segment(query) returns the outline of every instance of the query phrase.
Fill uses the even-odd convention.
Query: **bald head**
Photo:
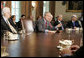
[[[77,20],[77,16],[76,15],[72,15],[74,16],[71,16],[71,20],[76,21]]]
[[[58,15],[57,18],[60,22],[61,21],[64,20],[62,18],[63,16],[62,15]]]

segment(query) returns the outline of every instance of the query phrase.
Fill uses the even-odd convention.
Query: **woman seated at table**
[[[75,15],[74,14],[71,18],[71,21],[68,22],[66,26],[68,27],[66,28],[71,28],[76,29],[77,28],[81,28],[81,22],[77,20],[77,16]]]
[[[15,21],[16,17],[15,15],[12,15],[10,19],[14,24],[17,28],[19,26],[17,26]]]

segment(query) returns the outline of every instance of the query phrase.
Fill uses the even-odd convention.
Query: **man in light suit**
[[[2,10],[2,14],[3,16],[1,18],[1,35],[5,34],[4,33],[4,30],[6,30],[13,33],[18,33],[17,30],[18,29],[14,27],[16,26],[14,26],[12,21],[9,20],[10,16],[10,8],[8,7],[4,7]]]
[[[38,20],[38,24],[37,25],[38,27],[38,31],[43,32],[55,32],[50,30],[54,30],[54,28],[51,24],[50,21],[52,20],[52,16],[50,12],[46,12],[44,16],[44,18]]]

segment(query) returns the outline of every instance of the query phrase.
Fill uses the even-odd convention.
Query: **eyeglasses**
[[[51,16],[47,15],[45,16],[47,16],[51,18]]]

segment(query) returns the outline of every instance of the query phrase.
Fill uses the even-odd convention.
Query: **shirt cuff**
[[[46,34],[49,30],[45,30]]]
[[[55,29],[58,30],[58,28],[59,27],[55,26]]]
[[[63,57],[70,56],[69,54],[64,54]]]

